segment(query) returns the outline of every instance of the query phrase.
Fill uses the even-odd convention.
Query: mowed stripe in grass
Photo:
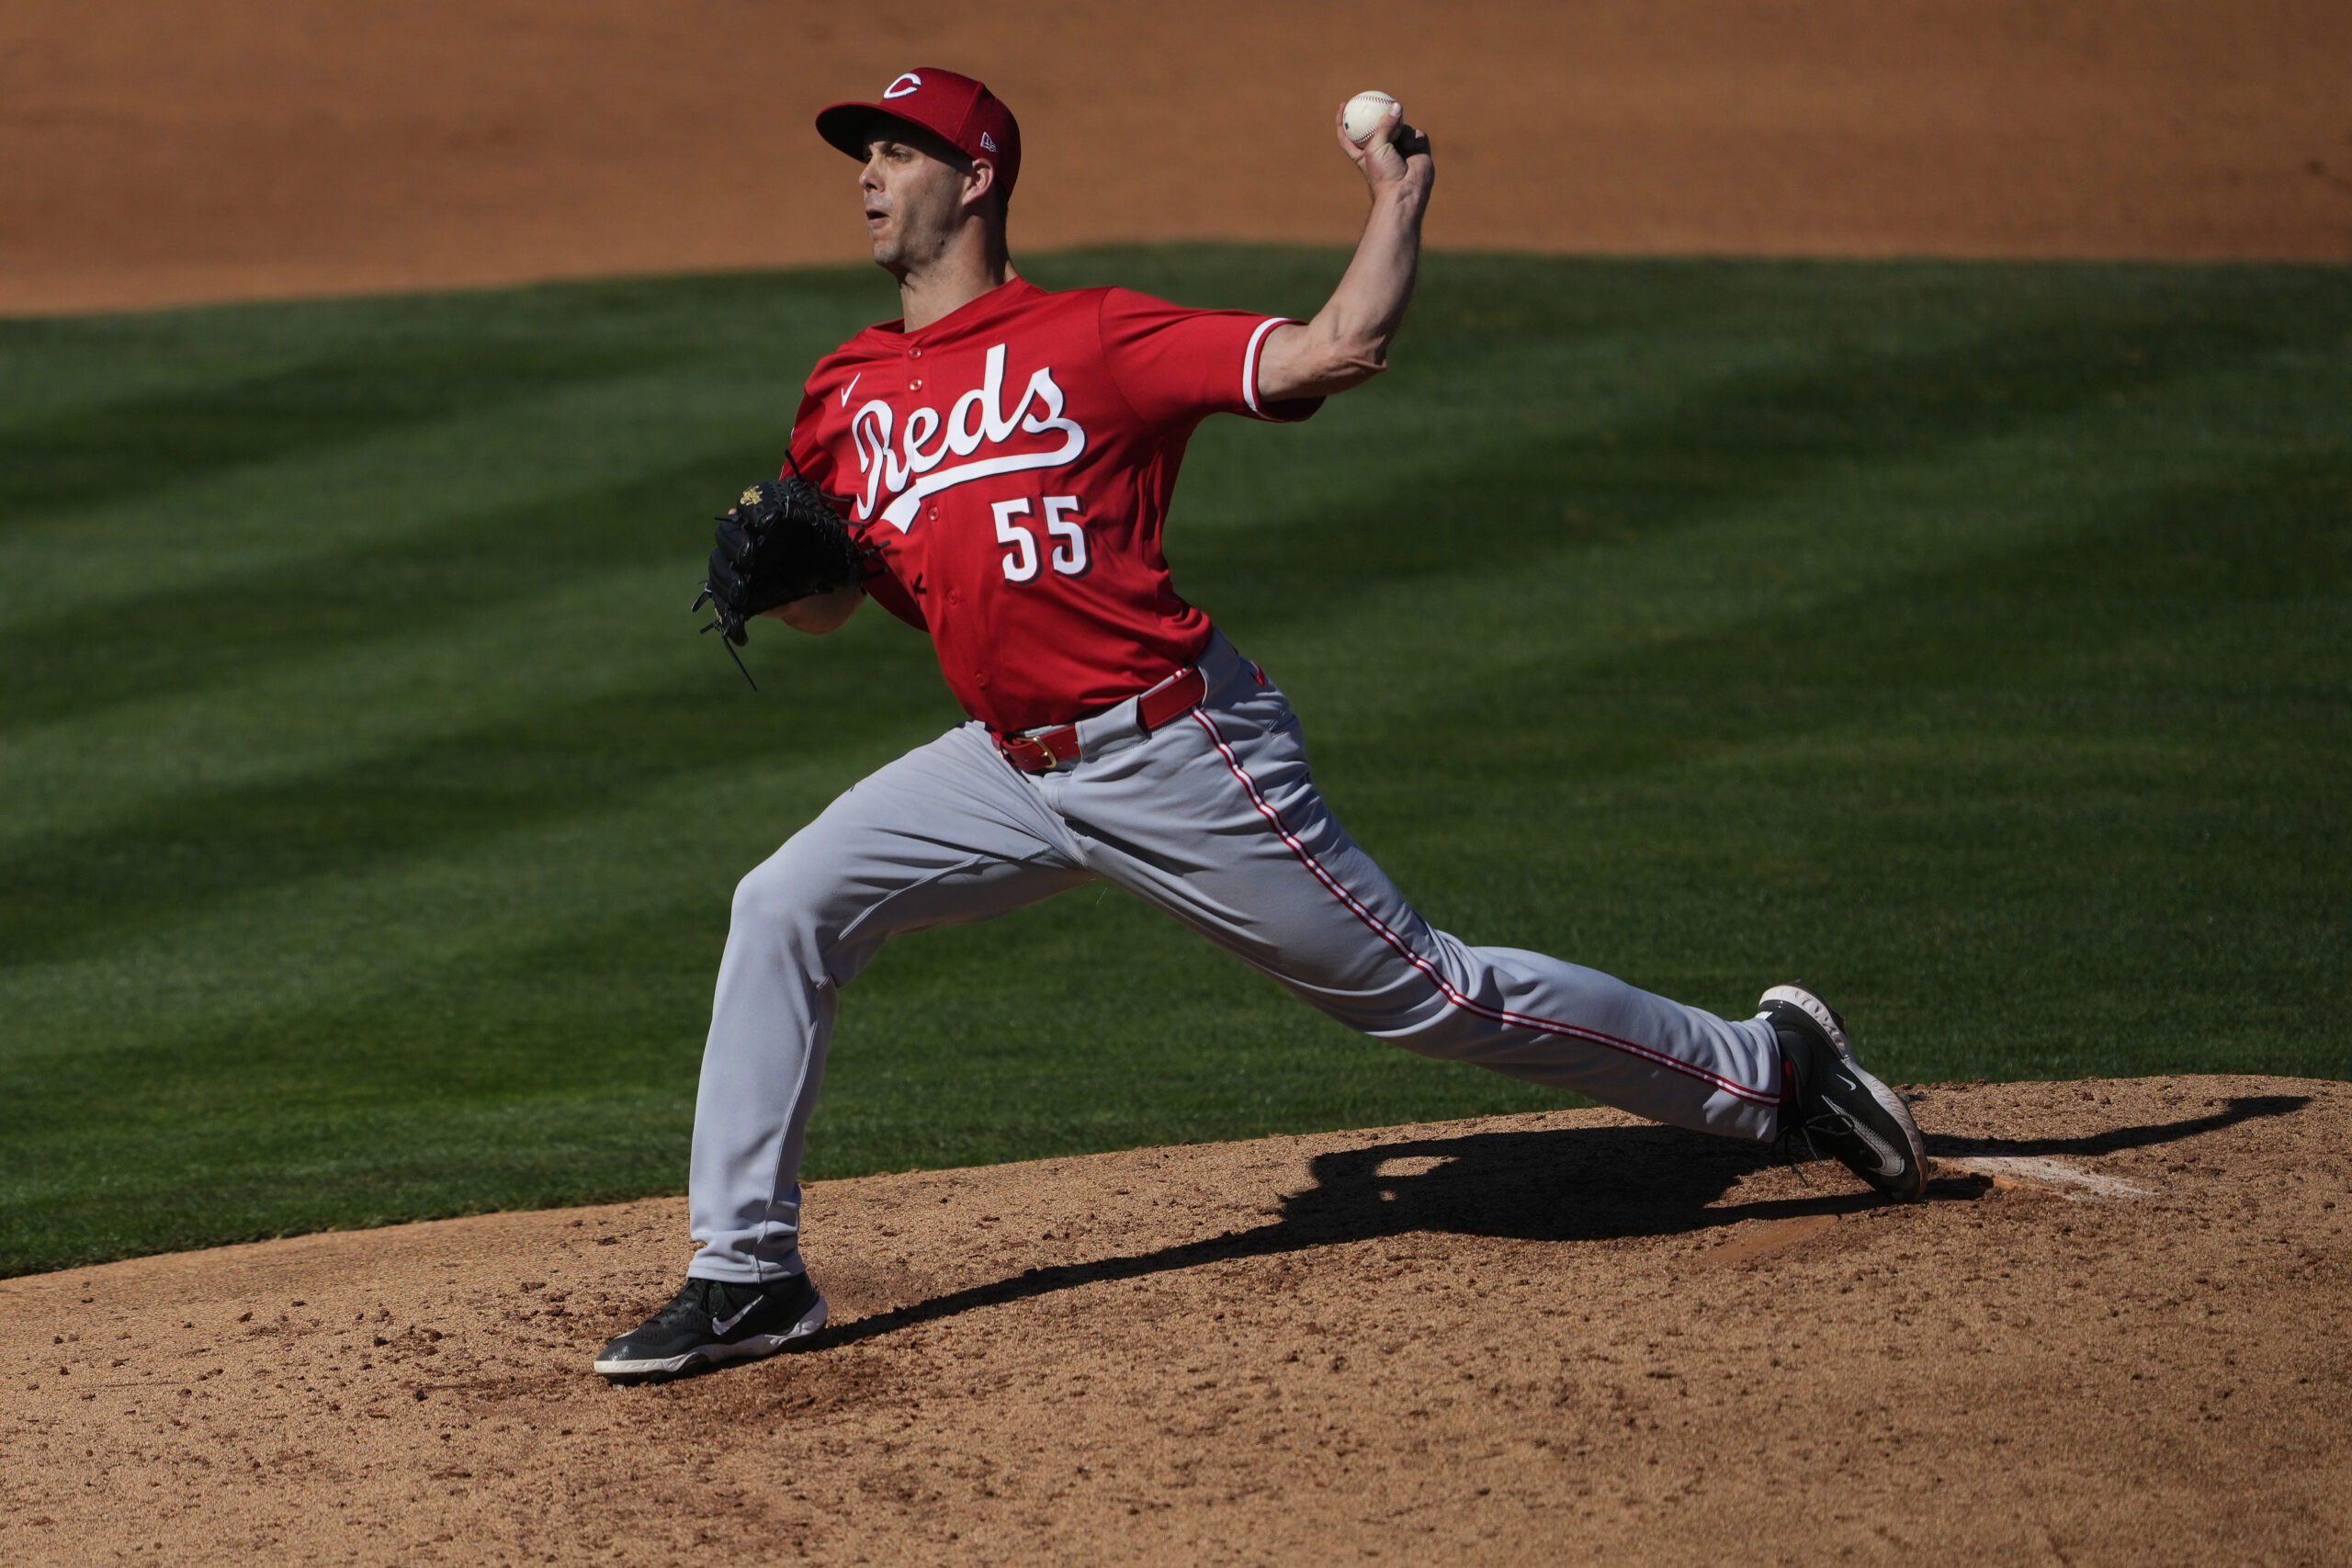
[[[1604,262],[1436,256],[1392,376],[1291,430],[1214,420],[1195,438],[1170,546],[1181,582],[1294,693],[1334,802],[1431,916],[1473,940],[1548,949],[1727,1012],[1796,973],[1830,990],[1893,1077],[2352,1068],[2342,966],[2352,549],[2352,276],[2336,269]],[[709,984],[733,880],[858,775],[955,720],[921,638],[872,613],[832,639],[755,638],[756,699],[684,613],[716,505],[775,461],[806,365],[893,302],[877,279],[849,272],[673,280],[0,326],[0,1056],[16,1086],[0,1149],[0,1268],[13,1270],[301,1228],[678,1189]],[[811,1151],[818,1176],[1524,1108],[1553,1097],[1352,1038],[1121,894],[1091,889],[990,926],[928,933],[887,953],[848,997]],[[1031,270],[1049,285],[1116,280],[1190,301],[1308,312],[1341,258],[1310,252],[1190,248],[1053,256]]]

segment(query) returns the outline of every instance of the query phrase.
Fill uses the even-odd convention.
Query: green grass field
[[[1212,421],[1194,444],[1170,538],[1179,580],[1298,700],[1328,795],[1430,917],[1471,940],[1548,949],[1722,1011],[1799,974],[1837,998],[1889,1077],[1928,1079],[2222,1070],[2352,1076],[2345,955],[2352,898],[2352,269],[1611,261],[1435,257],[1392,375],[1297,429]],[[873,612],[833,638],[755,636],[756,699],[686,611],[717,506],[775,462],[808,363],[895,300],[862,269],[0,324],[0,1272],[319,1227],[681,1190],[700,1037],[732,882],[854,778],[956,719],[922,638]],[[1557,1098],[1354,1039],[1121,894],[1082,891],[995,926],[927,934],[887,954],[850,994],[813,1139],[815,1176],[1532,1108]],[[1330,253],[1192,248],[1057,255],[1030,268],[1048,286],[1118,280],[1187,301],[1310,312],[1340,266]]]

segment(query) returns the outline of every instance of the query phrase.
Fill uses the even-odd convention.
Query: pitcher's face
[[[877,134],[868,144],[866,156],[858,182],[875,263],[899,276],[944,253],[961,221],[963,198],[967,188],[967,172],[906,134]]]

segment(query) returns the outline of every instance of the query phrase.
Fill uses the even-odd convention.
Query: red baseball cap
[[[973,159],[989,161],[995,168],[998,186],[1008,198],[1017,179],[1021,160],[1020,128],[1009,108],[980,81],[940,68],[925,67],[899,73],[884,90],[878,102],[834,104],[816,116],[816,129],[827,142],[863,162],[877,119],[898,119],[932,132]]]

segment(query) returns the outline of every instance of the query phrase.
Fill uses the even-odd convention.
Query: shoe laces
[[[684,1284],[646,1325],[690,1323],[699,1325],[712,1314],[714,1295],[721,1287],[718,1282],[690,1277]]]
[[[1804,1173],[1804,1165],[1824,1158],[1808,1132],[1802,1124],[1792,1124],[1784,1127],[1771,1147],[1775,1160],[1793,1172],[1802,1185],[1810,1186]]]

